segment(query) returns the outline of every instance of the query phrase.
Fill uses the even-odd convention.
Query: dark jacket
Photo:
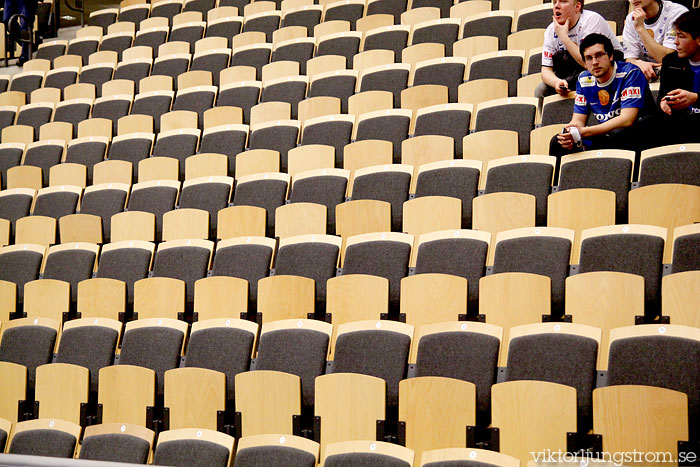
[[[677,51],[675,51],[666,55],[662,61],[662,66],[660,74],[660,86],[657,101],[658,105],[661,103],[661,99],[671,91],[677,89],[681,89],[693,91],[693,83],[694,77],[687,58],[679,58]]]

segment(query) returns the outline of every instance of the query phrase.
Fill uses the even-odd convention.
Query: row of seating
[[[438,467],[459,462],[477,462],[482,465],[512,467],[531,462],[532,452],[566,452],[566,434],[572,425],[570,388],[550,383],[523,381],[498,384],[499,404],[496,412],[504,423],[500,425],[505,435],[500,442],[502,449],[512,455],[464,447],[467,418],[448,410],[464,407],[451,401],[441,404],[431,404],[434,414],[424,410],[406,414],[406,443],[416,450],[375,440],[372,428],[378,411],[365,407],[357,396],[350,401],[355,412],[352,416],[347,410],[325,410],[323,414],[346,416],[341,434],[324,431],[324,438],[331,436],[336,439],[322,444],[290,434],[250,435],[237,440],[225,434],[198,428],[161,431],[153,453],[154,432],[132,424],[103,424],[86,427],[82,444],[78,445],[80,427],[67,421],[44,419],[22,422],[14,426],[7,452],[96,460],[146,464],[153,455],[153,463],[181,466],[232,466],[234,450],[236,467],[256,466],[271,459],[286,465],[334,467],[358,462],[405,467]],[[630,452],[650,453],[667,462],[689,456],[678,442],[688,431],[682,420],[686,408],[683,394],[667,389],[642,386],[614,386],[596,389],[594,400],[596,428],[606,449],[604,459]],[[432,392],[428,385],[446,387],[449,380],[441,378],[417,378],[412,385],[404,386],[407,400]],[[425,444],[454,444],[459,447],[425,450]],[[36,445],[37,430],[54,444]],[[510,424],[507,415],[514,413],[522,418],[523,422]],[[513,400],[524,399],[528,401],[513,412]],[[455,395],[469,394],[469,388],[454,388]],[[671,417],[678,417],[668,429],[663,423]],[[9,432],[11,425],[4,420],[1,426]],[[660,410],[666,414],[662,421],[655,414]],[[441,441],[429,429],[439,430]],[[353,439],[338,442],[337,438]]]
[[[411,351],[413,326],[389,321],[348,322],[334,329],[330,324],[304,320],[277,321],[263,324],[257,354],[253,354],[256,336],[254,323],[229,319],[194,323],[183,367],[177,369],[188,325],[164,318],[133,321],[127,324],[117,365],[102,365],[109,342],[114,350],[120,327],[105,320],[80,320],[64,324],[56,362],[33,367],[42,352],[51,350],[57,334],[56,323],[46,319],[13,320],[4,328],[1,348],[3,381],[14,390],[3,399],[7,415],[22,414],[24,380],[35,390],[39,418],[61,417],[84,425],[90,387],[96,392],[100,406],[94,422],[130,423],[164,429],[189,427],[215,429],[243,435],[295,432],[294,415],[301,415],[303,406],[313,406],[322,426],[314,428],[323,445],[357,436],[342,414],[354,413],[359,402],[369,411],[369,432],[359,437],[375,437],[376,421],[389,418],[386,407],[398,407],[398,419],[406,423],[405,444],[415,450],[465,446],[466,426],[480,425],[477,415],[491,415],[491,427],[507,431],[514,421],[501,418],[502,388],[510,381],[521,381],[517,391],[530,398],[537,389],[553,393],[547,404],[565,410],[568,432],[588,432],[591,414],[595,430],[596,369],[600,369],[600,330],[579,324],[550,323],[513,327],[506,331],[485,323],[450,322],[422,328],[418,346]],[[692,429],[673,441],[695,440],[698,389],[696,365],[688,365],[688,356],[697,356],[700,339],[699,329],[673,325],[646,325],[612,329],[607,354],[607,385],[650,385],[679,391],[676,424]],[[458,425],[433,436],[419,436],[425,427],[410,426],[410,417],[417,412],[434,415],[433,421],[458,418]],[[164,396],[162,425],[154,425],[148,409],[159,404],[153,393]],[[228,429],[222,416],[235,390],[235,417]],[[531,454],[506,447],[502,437],[501,451],[522,458]],[[414,361],[413,375],[406,380],[407,362]],[[506,367],[504,376],[496,382],[497,365]],[[254,371],[248,371],[251,355],[256,355]],[[95,338],[106,327],[111,337]]]
[[[646,305],[648,318],[656,319],[663,296],[662,271],[665,232],[663,228],[629,225],[591,229],[583,232],[580,252],[572,272],[569,265],[574,231],[552,228],[529,228],[499,233],[491,243],[489,233],[453,230],[421,235],[414,249],[412,234],[376,233],[342,238],[316,234],[282,239],[277,249],[275,240],[262,237],[240,237],[220,241],[214,250],[214,242],[194,239],[165,241],[158,246],[138,239],[105,244],[100,255],[97,244],[71,243],[49,247],[24,244],[0,248],[1,277],[3,286],[3,322],[16,315],[45,316],[58,320],[71,316],[77,299],[77,312],[118,319],[132,308],[139,316],[195,319],[192,311],[211,317],[212,309],[223,310],[235,303],[236,312],[260,312],[264,320],[303,317],[315,313],[322,319],[333,316],[377,318],[384,313],[397,320],[402,312],[409,323],[424,322],[431,314],[447,320],[487,313],[493,300],[492,291],[518,279],[530,285],[532,316],[546,315],[561,319],[568,302],[569,282],[576,282],[577,272],[616,271],[641,276],[633,299]],[[680,273],[700,270],[696,254],[699,234],[696,226],[692,226],[676,239],[672,263],[666,272]],[[365,288],[365,309],[347,304]],[[430,290],[440,290],[444,297],[437,299]],[[503,300],[519,299],[505,294]]]

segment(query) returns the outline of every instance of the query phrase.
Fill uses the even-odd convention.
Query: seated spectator
[[[648,80],[657,79],[657,71],[664,57],[675,50],[675,34],[674,23],[679,16],[688,10],[680,4],[665,0],[632,0],[633,10],[626,18],[623,32],[624,54],[626,60],[636,65],[641,69]]]
[[[661,134],[665,135],[664,141],[659,144],[667,144],[700,142],[700,103],[697,98],[700,93],[700,10],[692,10],[681,15],[676,21],[676,37],[675,41],[676,51],[665,56],[662,63],[659,96],[659,105],[663,113]]]
[[[578,49],[582,40],[590,34],[595,33],[602,34],[609,38],[615,50],[622,54],[622,47],[608,24],[602,16],[593,11],[583,10],[584,0],[553,0],[553,21],[546,29],[544,38],[541,73],[543,83],[539,85],[534,94],[540,99],[540,105],[544,97],[556,93],[566,97],[570,91],[574,91],[577,76],[584,68],[585,64]]]
[[[631,63],[613,61],[613,45],[606,36],[598,34],[590,34],[581,42],[580,51],[586,64],[587,71],[582,72],[577,80],[574,111],[570,122],[561,133],[553,137],[550,144],[550,154],[560,157],[568,153],[586,150],[606,148],[631,149],[638,151],[654,145],[647,124],[656,107],[647,82],[641,70]],[[599,124],[587,126],[588,117],[591,112]]]

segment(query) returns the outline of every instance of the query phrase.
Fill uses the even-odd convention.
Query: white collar
[[[604,83],[599,82],[597,77],[596,79],[597,85],[600,87],[605,87],[612,83],[612,82],[615,78],[617,73],[617,66],[616,62],[613,62],[613,71],[608,81]]]

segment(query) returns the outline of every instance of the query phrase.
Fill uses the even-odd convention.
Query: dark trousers
[[[557,181],[560,162],[561,157],[568,154],[590,150],[607,149],[633,150],[636,154],[634,172],[634,177],[636,180],[639,167],[639,163],[641,151],[661,145],[662,137],[657,116],[648,116],[639,119],[630,127],[617,128],[605,134],[587,138],[591,144],[582,148],[576,147],[570,149],[566,149],[559,143],[556,134],[550,141],[550,147],[549,151],[550,155],[557,157],[557,168],[555,176]]]
[[[4,0],[4,13],[3,20],[9,28],[8,22],[13,15],[20,14],[26,18],[26,21],[20,21],[22,30],[27,30],[32,31],[37,8],[37,0]],[[22,43],[22,57],[29,60],[29,44],[25,43]]]

